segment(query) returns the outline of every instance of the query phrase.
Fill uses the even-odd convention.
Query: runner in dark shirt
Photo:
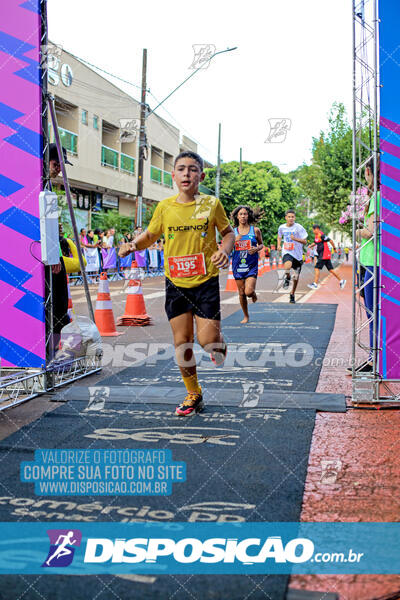
[[[317,259],[315,267],[315,278],[313,283],[308,285],[309,288],[314,289],[318,288],[320,272],[325,266],[337,279],[339,281],[340,289],[343,289],[346,283],[346,279],[341,279],[337,272],[334,268],[331,261],[331,252],[329,245],[332,247],[333,252],[336,252],[334,242],[322,232],[319,225],[313,225],[313,229],[315,237],[314,243],[310,245],[310,249],[316,247],[317,251]]]

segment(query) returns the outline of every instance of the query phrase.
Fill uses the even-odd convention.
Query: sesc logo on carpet
[[[50,548],[46,559],[42,566],[43,567],[66,567],[71,564],[75,553],[75,548],[80,546],[82,538],[82,534],[80,530],[72,529],[73,530],[59,529],[46,530],[50,540]]]

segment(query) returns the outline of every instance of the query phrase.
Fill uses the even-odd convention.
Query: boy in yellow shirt
[[[227,347],[222,336],[220,322],[219,269],[228,265],[235,238],[224,209],[218,198],[198,193],[199,184],[205,177],[202,158],[194,152],[186,151],[179,154],[175,160],[172,176],[179,190],[179,194],[165,199],[158,204],[147,230],[136,237],[134,241],[121,247],[120,256],[149,247],[164,233],[164,260],[166,280],[166,290],[165,309],[172,329],[177,360],[187,392],[185,399],[176,409],[175,414],[187,417],[203,409],[202,390],[198,382],[195,358],[193,352],[195,322],[198,343],[211,354],[211,358],[217,367],[222,365],[226,355]],[[223,237],[219,247],[216,242],[215,227]]]

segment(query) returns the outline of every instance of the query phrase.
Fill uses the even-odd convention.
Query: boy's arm
[[[159,236],[157,234],[153,234],[147,230],[137,236],[133,242],[122,244],[118,254],[122,258],[128,255],[133,252],[142,250],[147,248],[153,244],[157,240]]]
[[[280,252],[281,250],[281,243],[282,237],[278,232],[277,241],[277,251]]]
[[[229,256],[231,253],[234,245],[235,239],[235,235],[230,225],[220,232],[222,238],[220,247],[211,257],[211,261],[219,268],[223,268],[229,264]]]
[[[305,245],[307,244],[307,238],[303,239],[294,237],[293,233],[290,238],[294,241],[302,244]]]
[[[330,244],[332,249],[334,253],[336,252],[336,248],[334,243],[331,239],[327,242]]]

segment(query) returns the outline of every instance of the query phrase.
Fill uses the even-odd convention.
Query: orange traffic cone
[[[128,270],[124,272],[125,279],[131,280],[132,279],[137,279],[139,273],[137,263],[134,259],[131,264],[131,267],[129,271]]]
[[[233,276],[232,262],[230,262],[228,276],[226,284],[225,292],[236,292],[238,288],[237,287],[235,280]]]
[[[137,264],[137,263],[134,259],[131,264],[131,266],[130,270],[125,270],[124,275],[125,280],[123,288],[120,293],[125,293],[130,281],[133,280],[138,279],[139,275],[139,270]]]
[[[117,325],[142,326],[151,325],[151,318],[146,312],[145,304],[142,291],[141,282],[140,280],[130,280],[127,290],[127,298],[125,312],[122,316],[117,319]]]
[[[99,331],[100,335],[108,337],[121,335],[125,332],[117,332],[116,330],[114,317],[112,309],[112,305],[108,282],[106,273],[101,273],[100,277],[98,293],[96,302],[95,319],[96,324]]]
[[[68,299],[68,312],[67,310],[68,316],[69,316],[71,321],[74,319],[74,312],[73,307],[71,293],[70,291],[69,278],[67,273],[67,279]]]
[[[259,277],[263,275],[265,272],[265,260],[263,257],[259,257],[258,266],[258,275]]]

